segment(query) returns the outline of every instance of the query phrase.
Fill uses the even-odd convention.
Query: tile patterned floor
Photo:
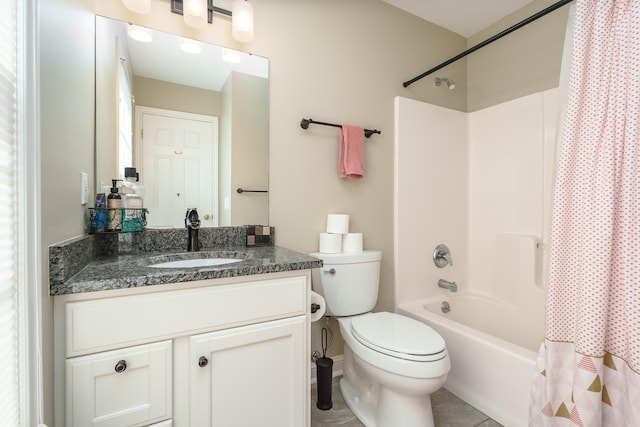
[[[432,395],[432,404],[434,416],[435,427],[501,427],[501,425],[444,389],[440,390]],[[317,390],[315,385],[312,386],[311,395],[311,427],[363,427],[363,425],[350,410],[344,401],[340,392],[338,380],[334,380],[332,388],[332,409],[325,411],[316,408],[317,396]]]

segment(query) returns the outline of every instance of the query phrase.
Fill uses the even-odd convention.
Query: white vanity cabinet
[[[194,336],[189,339],[192,359],[190,374],[191,382],[191,420],[193,425],[212,426],[296,426],[303,420],[308,403],[299,389],[300,380],[299,373],[305,371],[305,357],[304,344],[305,317],[292,318]]]
[[[308,270],[116,290],[55,296],[55,312],[56,426],[76,427],[97,426],[249,426],[299,427],[309,425],[309,299],[310,277]]]
[[[171,393],[172,369],[172,351],[171,340],[157,343],[138,346],[68,359],[66,363],[67,425],[80,426],[139,426],[170,419],[172,407]]]

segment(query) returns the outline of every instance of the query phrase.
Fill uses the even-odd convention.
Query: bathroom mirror
[[[147,228],[184,227],[184,215],[187,208],[198,208],[203,227],[254,224],[268,224],[268,124],[269,60],[265,58],[201,42],[185,39],[173,34],[138,27],[113,19],[96,16],[96,160],[96,191],[108,193],[112,179],[123,179],[125,165],[136,167],[145,190],[144,205],[149,211]],[[144,42],[133,39],[131,30],[137,29],[152,40]],[[233,54],[238,62],[230,63],[223,59],[224,54]],[[186,43],[185,49],[196,49],[200,53],[188,53],[180,48]]]

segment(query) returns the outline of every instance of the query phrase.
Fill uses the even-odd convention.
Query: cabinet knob
[[[117,373],[121,373],[125,371],[127,367],[127,364],[125,360],[119,360],[115,366],[115,372]]]
[[[208,360],[205,356],[201,356],[198,361],[199,368],[200,367],[206,367],[208,364]]]

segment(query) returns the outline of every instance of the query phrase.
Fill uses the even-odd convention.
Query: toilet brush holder
[[[328,410],[332,408],[332,373],[333,361],[331,358],[323,357],[316,360],[317,392],[317,408],[321,410]]]

